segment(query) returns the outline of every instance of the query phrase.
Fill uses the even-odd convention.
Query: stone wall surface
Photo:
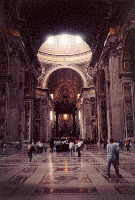
[[[119,73],[119,64],[120,66],[119,59],[119,55],[115,54],[117,55],[112,55],[109,60],[109,64],[110,80],[110,104],[112,112],[112,136],[118,138],[116,137],[120,137],[121,140],[123,136],[123,126],[124,122],[123,115],[123,99],[122,88],[122,84],[120,79],[118,75]]]

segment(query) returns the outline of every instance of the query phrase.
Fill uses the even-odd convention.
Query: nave
[[[34,140],[35,143],[40,140],[47,142],[51,140],[74,137],[76,140],[80,139],[84,140],[88,139],[101,140],[108,140],[112,137],[117,140],[135,140],[135,35],[135,0],[93,0],[89,1],[85,0],[52,0],[40,0],[36,1],[30,0],[2,0],[0,8],[0,45],[1,43],[0,55],[0,143],[4,142],[12,144],[18,141],[22,143],[28,142]]]
[[[0,168],[1,184],[0,191],[1,199],[12,199],[16,200],[25,199],[75,199],[135,199],[135,161],[134,148],[132,148],[131,152],[128,152],[124,149],[120,150],[120,173],[122,174],[122,178],[116,178],[113,166],[111,166],[111,178],[106,178],[106,150],[100,149],[96,146],[93,148],[89,148],[85,146],[81,154],[81,158],[77,157],[77,153],[74,153],[74,157],[71,158],[69,152],[55,152],[51,153],[49,147],[46,153],[39,154],[33,153],[33,157],[30,163],[28,158],[26,148],[24,148],[19,152],[15,152],[11,156],[10,154],[6,156],[0,155]]]

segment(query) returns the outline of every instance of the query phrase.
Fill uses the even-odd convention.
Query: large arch
[[[90,75],[88,78],[87,70],[85,72],[76,65],[52,65],[46,72],[42,73],[42,74],[39,78],[39,83],[41,80],[42,84],[42,88],[45,89],[46,89],[47,85],[47,80],[48,78],[51,74],[52,73],[57,70],[60,69],[64,68],[68,68],[76,71],[81,77],[83,81],[83,87],[88,87],[87,79],[89,78],[90,79],[92,80],[92,78]],[[43,69],[42,67],[42,71],[44,71]]]
[[[87,80],[88,79],[93,79],[89,77],[88,78],[87,70],[88,72],[88,68],[92,56],[92,52],[89,46],[80,36],[68,34],[59,34],[61,35],[52,36],[48,37],[48,38],[41,46],[39,50],[37,55],[40,62],[41,63],[42,73],[41,77],[39,79],[42,83],[42,88],[46,88],[47,86],[46,84],[47,80],[51,73],[52,73],[56,70],[63,68],[69,68],[74,70],[78,73],[79,73],[83,81],[83,87],[88,87]]]

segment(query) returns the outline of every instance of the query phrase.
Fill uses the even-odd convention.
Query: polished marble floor
[[[120,173],[122,174],[122,178],[116,178],[113,166],[111,168],[111,178],[106,178],[106,150],[100,149],[98,147],[90,148],[86,148],[86,145],[81,153],[81,158],[77,157],[77,153],[74,154],[74,157],[70,158],[69,152],[55,152],[51,153],[49,148],[46,153],[39,154],[33,153],[32,163],[31,161],[30,163],[24,146],[22,151],[18,152],[14,151],[14,153],[6,155],[7,156],[0,155],[0,199],[4,200],[5,199],[15,200],[26,199],[36,199],[59,200],[63,199],[67,200],[74,199],[72,200],[85,199],[109,199],[135,199],[135,149],[133,149],[127,153],[125,149],[120,151]]]

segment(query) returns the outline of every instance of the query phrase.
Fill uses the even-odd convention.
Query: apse
[[[66,68],[62,68],[64,69],[59,69],[53,72],[49,77],[47,81],[47,87],[49,91],[50,94],[53,94],[53,101],[62,101],[64,96],[68,97],[68,101],[72,102],[76,102],[78,98],[78,94],[80,94],[83,87],[83,81],[79,73],[78,73],[74,70]]]

